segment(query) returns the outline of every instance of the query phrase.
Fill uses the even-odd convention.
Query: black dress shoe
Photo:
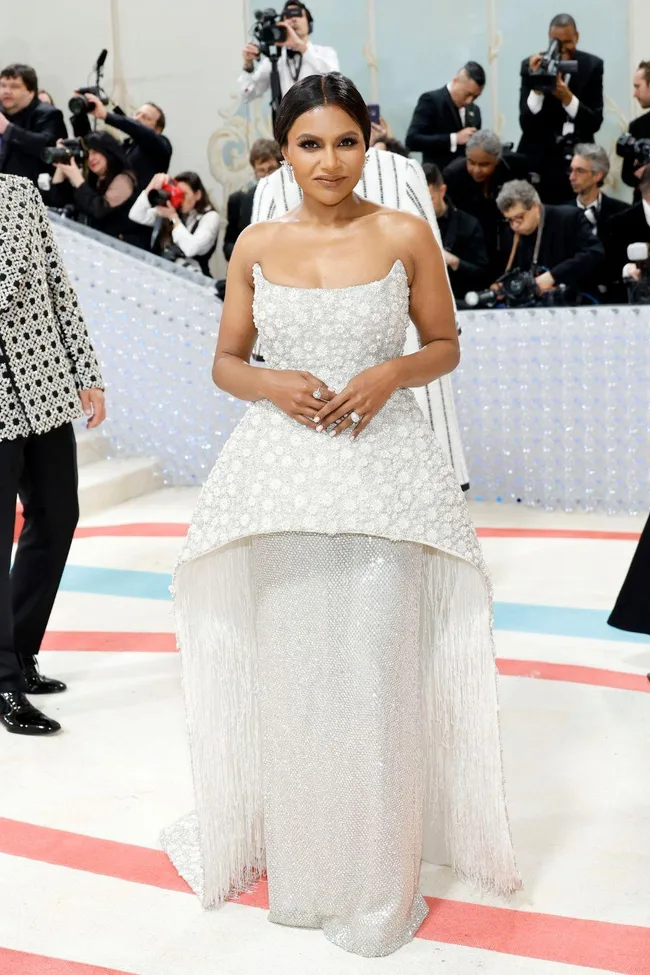
[[[22,692],[17,691],[0,692],[0,720],[10,733],[37,736],[54,735],[62,729],[57,721],[49,718],[33,706]]]
[[[66,684],[60,681],[43,676],[40,673],[36,657],[30,656],[21,660],[21,667],[23,675],[23,689],[25,693],[36,695],[41,694],[60,693],[67,690]]]

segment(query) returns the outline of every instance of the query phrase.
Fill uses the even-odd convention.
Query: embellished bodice
[[[307,369],[336,389],[342,388],[354,375],[376,364],[402,355],[409,321],[409,285],[404,265],[398,260],[384,278],[364,284],[339,288],[297,288],[268,282],[259,264],[253,267],[255,290],[253,309],[254,319],[268,367],[275,369]]]

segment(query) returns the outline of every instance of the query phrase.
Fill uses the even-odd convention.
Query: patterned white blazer
[[[427,220],[439,245],[443,245],[423,169],[416,160],[385,151],[369,149],[361,180],[355,189],[358,194],[373,202],[414,214]],[[468,486],[469,479],[457,419],[450,376],[445,376],[425,387],[414,390],[418,402],[455,471],[459,482],[465,490]],[[258,183],[253,204],[252,223],[266,221],[284,214],[300,204],[302,196],[301,191],[295,180],[290,180],[284,166]],[[418,338],[415,328],[410,327],[405,350],[406,354],[418,349]]]
[[[47,213],[37,188],[26,178],[2,174],[0,178],[0,440],[45,433],[83,415],[78,393],[82,389],[103,388],[101,374],[77,299],[57,247]]]

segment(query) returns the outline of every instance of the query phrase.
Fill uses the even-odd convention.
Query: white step
[[[161,486],[157,471],[156,461],[150,458],[135,458],[131,459],[104,459],[84,464],[79,471],[79,500],[81,517],[85,517],[153,491]]]
[[[98,431],[89,431],[81,427],[76,427],[75,432],[77,447],[77,455],[79,468],[106,458],[110,448],[110,441]]]

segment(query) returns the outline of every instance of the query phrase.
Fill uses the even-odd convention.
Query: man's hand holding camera
[[[91,92],[86,92],[84,96],[87,101],[93,106],[92,112],[88,113],[100,120],[105,120],[108,114],[107,106],[102,103],[101,99]],[[74,93],[77,95],[80,93],[76,92]]]
[[[564,107],[568,106],[574,97],[572,92],[562,75],[558,74],[557,78],[556,87],[552,93],[554,97],[561,101]]]
[[[555,287],[555,280],[550,271],[546,271],[535,278],[535,282],[540,292],[543,293],[553,290]]]

